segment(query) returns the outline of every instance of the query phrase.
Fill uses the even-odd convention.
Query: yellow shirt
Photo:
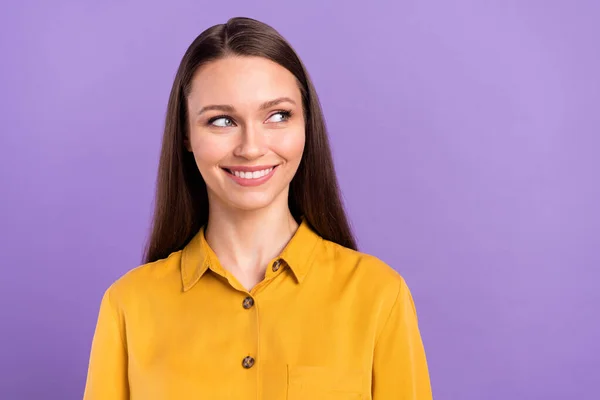
[[[147,400],[221,399],[292,400],[414,400],[432,399],[427,365],[412,297],[402,277],[390,267],[373,256],[351,250],[321,238],[303,221],[296,233],[278,258],[271,262],[264,279],[249,292],[221,265],[206,241],[203,228],[183,250],[171,254],[168,258],[133,269],[114,283],[104,294],[92,345],[84,400],[109,400],[124,399]]]

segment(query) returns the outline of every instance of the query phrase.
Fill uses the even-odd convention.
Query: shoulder
[[[329,287],[336,287],[355,299],[359,299],[360,309],[363,315],[370,315],[376,327],[377,335],[381,332],[385,323],[394,315],[399,315],[408,320],[416,319],[416,309],[408,286],[403,276],[398,271],[402,266],[393,267],[374,255],[346,248],[335,243],[324,240],[318,267],[327,265]]]
[[[110,298],[111,302],[118,304],[129,303],[134,299],[155,297],[165,290],[172,291],[173,288],[181,288],[181,282],[180,266],[182,251],[172,252],[167,258],[143,264],[131,269],[122,275],[108,287],[105,295]]]
[[[393,267],[381,259],[374,255],[367,253],[350,249],[333,242],[323,240],[323,251],[319,252],[323,264],[331,265],[334,269],[336,274],[351,277],[361,286],[361,290],[365,293],[369,293],[382,299],[387,303],[393,303],[403,290],[408,290],[406,282],[399,271],[400,266]]]

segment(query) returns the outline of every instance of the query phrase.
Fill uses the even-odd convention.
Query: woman
[[[204,31],[189,47],[180,65],[169,100],[158,179],[155,217],[144,264],[124,275],[107,290],[102,301],[91,353],[84,399],[317,399],[431,399],[429,376],[412,297],[403,279],[380,259],[358,252],[341,202],[321,109],[313,86],[301,61],[287,42],[271,27],[250,18],[235,18]]]

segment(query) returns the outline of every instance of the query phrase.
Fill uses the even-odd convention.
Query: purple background
[[[184,50],[203,29],[237,15],[255,17],[273,25],[293,44],[307,65],[323,103],[344,196],[362,250],[377,255],[405,275],[416,301],[436,399],[479,400],[522,399],[598,399],[600,378],[599,268],[600,264],[600,7],[597,1],[454,0],[357,2],[312,0],[300,2],[100,1],[14,1],[0,5],[0,164],[1,190],[0,225],[0,399],[81,399],[100,298],[107,285],[138,264],[148,228],[162,127],[170,85]]]

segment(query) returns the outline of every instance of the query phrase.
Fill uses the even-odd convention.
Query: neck
[[[269,261],[279,255],[296,231],[298,226],[289,209],[286,197],[285,202],[281,201],[275,202],[269,206],[262,209],[249,211],[243,210],[235,210],[216,201],[209,202],[209,217],[205,232],[205,236],[208,243],[217,256],[221,265],[232,273],[245,287],[249,289],[264,278],[266,268]]]

